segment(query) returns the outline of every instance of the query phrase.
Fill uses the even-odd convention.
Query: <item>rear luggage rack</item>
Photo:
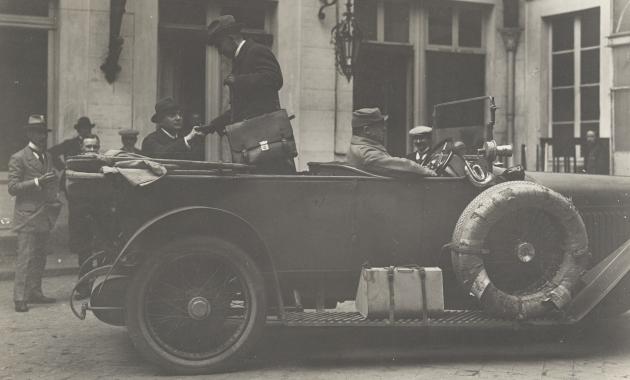
[[[564,319],[561,314],[552,315],[545,318],[523,321],[503,319],[489,316],[481,311],[473,310],[447,310],[439,315],[429,317],[425,322],[422,317],[414,318],[402,318],[391,321],[387,318],[366,318],[357,312],[337,312],[333,311],[315,312],[285,312],[283,321],[274,316],[267,319],[268,325],[276,325],[292,327],[400,327],[450,328],[454,327],[467,328],[501,328],[516,329],[529,326],[546,326],[566,324],[571,323]]]

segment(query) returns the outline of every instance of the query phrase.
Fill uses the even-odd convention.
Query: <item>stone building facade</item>
[[[299,152],[298,167],[304,171],[309,161],[343,160],[351,134],[351,110],[365,106],[378,106],[391,115],[388,148],[399,155],[411,149],[407,131],[415,125],[433,123],[433,105],[447,100],[493,94],[499,107],[495,135],[499,142],[515,144],[513,163],[525,163],[528,169],[551,170],[550,158],[560,145],[578,141],[588,129],[595,129],[610,148],[610,173],[630,176],[630,134],[628,126],[630,103],[630,0],[354,0],[354,8],[364,36],[355,75],[350,83],[336,69],[330,31],[345,9],[345,0],[323,10],[325,19],[319,19],[320,0],[126,0],[119,33],[124,42],[117,62],[121,69],[113,83],[107,81],[102,70],[110,42],[111,0],[0,0],[0,77],[2,92],[0,103],[0,182],[6,182],[7,158],[25,143],[19,127],[30,113],[47,113],[51,129],[51,145],[73,136],[76,118],[86,114],[94,121],[104,149],[119,148],[118,130],[130,127],[139,131],[141,139],[155,128],[150,119],[156,99],[172,95],[184,106],[185,122],[195,112],[208,121],[227,106],[228,94],[221,84],[230,64],[204,43],[205,24],[220,14],[232,13],[246,25],[246,35],[268,44],[279,59],[286,82],[280,93],[282,106],[295,116],[293,123]],[[211,135],[207,142],[207,159],[230,161],[225,141]],[[465,109],[455,126],[483,125],[489,116],[479,104],[476,110]],[[12,202],[5,192],[0,198],[0,217],[6,227],[10,226]],[[581,156],[579,143],[575,155],[580,166]],[[463,135],[473,143],[476,137]]]

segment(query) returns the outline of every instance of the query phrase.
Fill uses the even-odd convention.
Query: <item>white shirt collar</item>
[[[235,58],[237,57],[242,47],[245,43],[245,40],[243,40],[239,45],[236,50],[235,54]]]
[[[29,141],[28,146],[31,150],[38,154],[38,155],[42,153],[40,148],[35,145],[34,143]]]
[[[177,137],[177,136],[170,133],[166,130],[163,128],[161,128],[162,132],[163,132],[169,137],[172,139],[176,139]]]

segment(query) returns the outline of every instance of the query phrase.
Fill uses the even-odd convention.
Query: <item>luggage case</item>
[[[292,128],[287,111],[283,109],[232,124],[227,126],[226,131],[232,155],[232,160],[236,163],[251,164],[255,165],[271,161],[293,158],[297,156],[297,151]]]
[[[411,266],[407,267],[363,268],[360,277],[355,303],[357,311],[367,318],[388,318],[392,320],[399,317],[413,318],[438,314],[444,311],[443,281],[441,268],[431,267],[426,268]]]

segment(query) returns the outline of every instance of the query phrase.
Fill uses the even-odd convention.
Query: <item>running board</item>
[[[579,293],[577,293],[566,309],[566,314],[569,320],[573,322],[579,321],[583,318],[599,304],[619,283],[630,271],[630,238],[616,250],[590,270],[582,277],[582,281],[585,285]]]
[[[414,327],[437,328],[495,328],[518,329],[530,326],[547,326],[568,324],[559,314],[542,319],[522,321],[503,319],[489,316],[481,311],[471,310],[448,310],[441,314],[424,319],[420,318],[401,318],[391,321],[386,318],[380,319],[366,318],[357,312],[338,312],[332,311],[318,312],[314,311],[296,312],[285,312],[283,321],[274,316],[267,319],[268,325],[277,325],[291,327]]]

